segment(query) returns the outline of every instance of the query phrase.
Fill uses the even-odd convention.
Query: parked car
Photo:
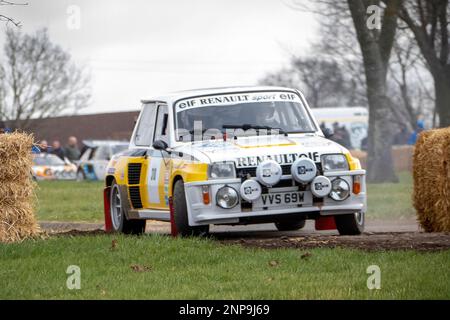
[[[235,87],[180,92],[143,101],[143,106],[130,141],[130,150],[112,158],[108,165],[105,180],[105,230],[127,233],[142,233],[147,219],[170,221],[173,235],[199,235],[207,233],[211,224],[229,224],[274,223],[279,230],[296,230],[304,227],[306,218],[315,220],[317,229],[337,229],[341,235],[353,235],[362,233],[366,208],[365,171],[347,149],[332,141],[325,138],[303,95],[297,90],[278,87]]]
[[[67,161],[64,161],[55,155],[46,153],[40,153],[38,154],[33,154],[33,164],[32,168],[33,178],[38,181],[43,180],[76,180],[76,166]]]
[[[105,176],[105,171],[108,163],[112,156],[127,149],[129,145],[128,142],[109,140],[83,140],[84,145],[83,152],[78,163],[77,180],[103,180]]]

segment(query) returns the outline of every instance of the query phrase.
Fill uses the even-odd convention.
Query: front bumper
[[[244,220],[249,223],[256,221],[265,216],[291,215],[296,214],[304,216],[314,214],[324,216],[346,214],[358,212],[366,212],[366,193],[365,170],[354,170],[352,171],[332,172],[323,174],[332,180],[337,177],[341,178],[347,181],[351,188],[350,196],[346,200],[340,201],[336,201],[328,197],[323,198],[323,201],[315,201],[312,205],[304,206],[290,205],[292,206],[281,206],[253,209],[243,209],[241,206],[242,198],[238,205],[231,209],[223,209],[216,204],[216,196],[217,190],[226,185],[234,188],[239,191],[242,180],[238,178],[230,179],[213,180],[185,183],[186,198],[188,207],[189,225],[194,226],[209,224],[237,224]],[[361,190],[359,194],[353,194],[353,176],[360,176]],[[202,191],[203,186],[208,186],[210,194],[210,202],[207,206],[203,202]],[[291,176],[283,176],[283,179],[291,179]]]

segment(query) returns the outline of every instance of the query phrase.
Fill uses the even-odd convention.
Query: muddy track
[[[339,247],[361,249],[370,251],[383,250],[408,250],[429,251],[450,249],[450,233],[402,232],[404,233],[395,232],[393,233],[365,233],[359,236],[314,235],[298,236],[286,236],[258,239],[245,238],[239,239],[222,239],[221,242],[228,244],[238,244],[247,247],[255,247],[268,249],[285,248],[305,249],[320,248],[334,248]]]
[[[225,245],[240,245],[245,247],[271,249],[286,248],[304,249],[323,248],[334,248],[339,247],[361,249],[369,251],[388,250],[409,250],[428,251],[445,250],[450,249],[450,233],[422,233],[414,222],[409,221],[377,221],[369,224],[368,231],[358,236],[340,236],[334,231],[314,231],[313,225],[309,224],[303,230],[292,232],[279,232],[269,225],[229,227],[212,227],[211,238]],[[41,222],[41,229],[50,236],[92,236],[104,234],[103,224],[81,223],[49,222]],[[169,234],[169,224],[159,222],[149,222],[146,229],[147,233]],[[392,233],[392,229],[401,231]]]

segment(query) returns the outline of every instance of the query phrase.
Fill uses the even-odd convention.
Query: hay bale
[[[425,131],[421,133],[416,144],[413,157],[413,177],[414,181],[413,200],[413,204],[416,210],[418,221],[425,231],[430,232],[446,232],[450,231],[450,194],[449,190],[450,186],[450,127],[448,128]]]
[[[1,163],[0,168],[0,183],[12,181],[24,181],[29,179],[32,165],[32,157],[31,150],[33,143],[33,136],[31,135],[16,132],[11,134],[0,134],[0,159]]]
[[[36,219],[34,213],[33,203],[34,197],[34,183],[31,176],[32,158],[31,150],[33,143],[33,136],[16,132],[11,134],[0,134],[0,242],[7,242],[20,241],[35,234],[38,230]]]

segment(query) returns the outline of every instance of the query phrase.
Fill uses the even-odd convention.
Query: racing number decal
[[[168,179],[169,169],[166,165],[164,159],[157,157],[149,159],[150,164],[147,173],[147,187],[148,199],[150,207],[161,208],[166,208],[168,205]]]
[[[150,161],[150,165],[148,170],[147,179],[148,193],[148,197],[150,204],[155,204],[160,205],[161,201],[159,191],[159,179],[161,164],[164,165],[162,162],[162,158],[151,158]]]

